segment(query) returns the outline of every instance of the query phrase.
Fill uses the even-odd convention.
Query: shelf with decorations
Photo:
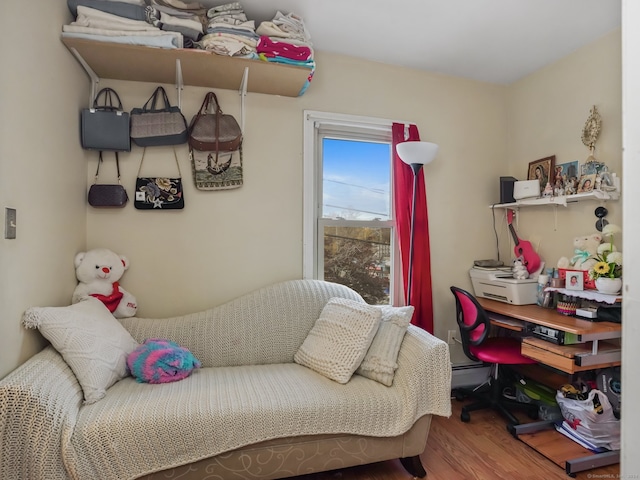
[[[528,198],[517,200],[515,202],[491,205],[491,208],[500,208],[515,209],[520,207],[539,206],[562,206],[567,207],[569,203],[574,203],[584,201],[598,201],[602,202],[611,201],[617,201],[620,196],[619,186],[616,186],[616,189],[611,191],[598,190],[594,190],[590,192],[580,193],[569,195],[554,196],[535,198]]]

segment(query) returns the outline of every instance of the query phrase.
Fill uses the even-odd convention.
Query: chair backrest
[[[480,361],[470,351],[470,346],[476,346],[481,344],[485,339],[489,333],[490,327],[490,320],[486,312],[471,293],[454,286],[449,287],[454,295],[456,303],[456,317],[459,328],[463,350],[466,356],[475,361]]]

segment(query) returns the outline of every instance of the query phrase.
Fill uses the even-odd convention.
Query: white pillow
[[[23,322],[26,328],[38,328],[41,333],[62,356],[74,373],[84,392],[84,404],[91,404],[104,397],[108,388],[119,380],[128,375],[126,356],[139,345],[101,301],[93,297],[88,297],[78,303],[63,307],[31,307],[24,313]]]
[[[311,369],[341,384],[347,383],[363,359],[371,343],[380,323],[381,313],[380,309],[361,302],[348,299],[335,297],[328,301],[305,340],[294,356],[294,361]]]
[[[403,339],[414,312],[414,306],[396,307],[386,305],[378,307],[382,313],[380,325],[370,347],[356,372],[358,374],[379,382],[391,387],[395,372],[398,366],[396,362]]]

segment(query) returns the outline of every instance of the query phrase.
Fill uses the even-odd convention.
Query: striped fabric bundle
[[[172,382],[184,379],[190,375],[194,368],[200,368],[201,364],[189,350],[170,340],[153,338],[147,340],[127,356],[127,365],[132,375],[138,382],[155,384]]]

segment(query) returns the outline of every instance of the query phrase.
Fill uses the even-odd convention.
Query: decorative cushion
[[[127,365],[132,376],[140,383],[150,383],[154,384],[174,382],[188,377],[195,368],[201,368],[201,363],[187,348],[183,347],[172,341],[165,339],[152,338],[146,340],[127,356]]]
[[[396,362],[403,339],[414,312],[414,306],[396,307],[384,305],[379,307],[381,311],[381,320],[380,325],[370,347],[356,373],[388,386],[392,385],[395,372],[398,366]]]
[[[83,391],[85,404],[91,404],[104,397],[108,388],[119,380],[128,375],[126,360],[127,355],[139,345],[101,301],[93,297],[88,297],[78,303],[63,307],[33,307],[28,309],[23,316],[23,322],[26,328],[38,328],[41,333],[62,356],[74,373]]]
[[[381,309],[353,300],[335,297],[330,299],[323,309],[315,324],[294,356],[294,361],[315,371],[339,383],[347,383],[360,364],[368,349],[379,326],[381,315]]]

